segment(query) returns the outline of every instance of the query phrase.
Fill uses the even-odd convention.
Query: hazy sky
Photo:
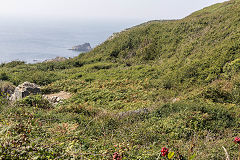
[[[165,19],[175,19],[182,18],[197,10],[215,3],[222,2],[226,0],[0,0],[0,17],[5,18],[9,18],[13,17],[30,19],[31,18],[47,18],[62,19],[66,18],[91,19],[137,19],[142,20]]]

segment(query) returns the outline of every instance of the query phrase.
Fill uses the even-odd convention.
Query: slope
[[[214,5],[200,10],[181,20],[161,21],[152,21],[130,28],[115,35],[91,51],[64,62],[54,62],[35,64],[25,64],[21,62],[13,62],[1,65],[0,72],[0,79],[5,80],[8,85],[12,84],[17,85],[25,81],[29,81],[41,85],[43,93],[53,93],[61,91],[71,92],[73,96],[62,104],[51,106],[41,99],[41,95],[31,96],[14,104],[9,104],[2,98],[1,114],[0,118],[2,122],[0,135],[1,139],[0,151],[4,159],[19,157],[25,158],[36,157],[40,159],[49,158],[67,159],[71,158],[100,159],[110,159],[114,151],[123,152],[126,159],[155,159],[159,157],[161,147],[166,146],[175,152],[176,158],[181,156],[188,158],[196,153],[196,159],[222,159],[225,155],[221,146],[226,147],[232,157],[237,157],[237,146],[232,143],[232,137],[239,136],[240,120],[240,97],[240,78],[239,74],[240,66],[240,0],[232,0],[224,3]],[[117,143],[126,149],[116,148]]]

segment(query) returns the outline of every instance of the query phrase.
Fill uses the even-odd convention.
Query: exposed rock
[[[57,104],[62,102],[63,100],[68,99],[72,96],[70,95],[72,94],[62,91],[61,92],[53,94],[45,95],[44,94],[44,98],[46,98],[50,103]]]
[[[107,40],[111,40],[118,36],[119,34],[119,32],[115,32],[117,33],[113,33]]]
[[[10,100],[14,101],[19,100],[26,97],[27,96],[29,96],[31,94],[39,94],[41,91],[39,86],[33,83],[27,82],[23,82],[25,83],[21,84],[15,88],[14,93],[11,95]]]
[[[56,57],[56,58],[43,61],[45,62],[43,63],[52,62],[61,62],[67,60],[69,58],[61,57]]]
[[[129,30],[131,28],[126,28],[128,29],[123,30],[120,32],[116,32],[111,35],[107,40],[112,40],[119,36],[120,34]]]
[[[53,96],[52,97],[48,97],[46,98],[50,101],[48,102],[54,103],[58,103],[63,99],[61,97]]]
[[[172,103],[176,103],[176,102],[180,101],[180,98],[174,98],[172,101]]]
[[[90,43],[85,43],[81,45],[79,45],[72,47],[73,48],[69,50],[73,50],[83,52],[88,52],[92,50]]]

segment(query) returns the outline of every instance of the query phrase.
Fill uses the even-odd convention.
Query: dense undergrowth
[[[11,159],[112,159],[114,151],[121,152],[123,159],[161,159],[160,155],[162,146],[170,148],[175,154],[175,158],[180,157],[187,159],[193,155],[197,159],[225,159],[225,154],[222,145],[226,148],[232,158],[238,158],[238,146],[233,143],[233,137],[240,136],[240,36],[240,0],[232,0],[221,4],[214,5],[199,11],[181,20],[165,21],[153,21],[125,30],[98,46],[92,52],[81,54],[77,57],[61,62],[55,62],[32,64],[16,61],[0,65],[0,88],[2,92],[0,108],[0,159]],[[6,99],[16,86],[24,81],[28,81],[41,85],[43,94],[54,93],[61,91],[66,91],[72,93],[72,97],[61,104],[53,106],[43,99],[41,95],[31,96],[15,103],[9,103]]]

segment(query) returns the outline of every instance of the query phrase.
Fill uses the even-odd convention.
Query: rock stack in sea
[[[75,46],[70,49],[71,50],[82,52],[88,52],[92,50],[90,43],[83,43],[85,44]]]

